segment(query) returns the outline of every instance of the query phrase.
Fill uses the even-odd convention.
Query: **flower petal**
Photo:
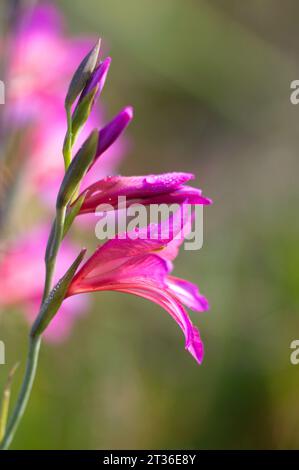
[[[168,276],[167,280],[166,280],[169,291],[181,302],[189,308],[195,311],[201,312],[209,309],[209,305],[207,299],[201,295],[196,285],[190,282],[183,279],[177,278],[173,276]]]
[[[111,285],[117,283],[129,283],[138,281],[150,281],[158,283],[166,288],[165,279],[170,269],[169,263],[158,256],[149,254],[145,255],[126,256],[124,255],[117,257],[102,257],[99,250],[95,255],[94,254],[74,277],[69,287],[67,296],[85,292],[92,292],[102,290],[109,290]]]
[[[130,203],[141,203],[145,205],[165,203],[165,204],[176,203],[180,204],[186,201],[192,204],[210,204],[212,200],[203,197],[200,189],[185,186],[182,184],[195,177],[189,173],[166,173],[158,175],[138,176],[131,177],[117,176],[108,177],[95,183],[87,188],[84,192],[86,194],[84,203],[80,212],[81,214],[85,213],[94,212],[100,204],[108,204],[117,209],[119,196],[124,196],[128,199]],[[102,141],[100,135],[99,143]]]
[[[129,106],[120,111],[118,115],[103,128],[99,132],[99,141],[97,150],[93,165],[97,160],[119,137],[131,121],[133,118],[133,108]]]
[[[182,330],[184,334],[186,342],[185,347],[200,365],[203,359],[204,351],[203,344],[201,340],[199,332],[197,329],[192,323],[187,313],[177,300],[168,292],[162,288],[156,286],[152,283],[137,283],[133,284],[131,282],[128,286],[118,285],[111,286],[111,290],[128,293],[148,299],[164,308],[178,324]]]
[[[101,93],[105,83],[111,62],[111,58],[107,57],[106,59],[97,66],[87,84],[83,90],[81,94],[79,100],[79,104],[83,99],[83,98],[97,86],[98,86],[98,89],[96,95],[94,99]]]

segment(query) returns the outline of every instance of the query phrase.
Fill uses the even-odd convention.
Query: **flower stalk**
[[[27,358],[26,370],[25,373],[22,386],[13,412],[9,421],[6,429],[5,434],[0,445],[0,450],[7,450],[9,447],[14,437],[16,431],[24,413],[30,396],[36,373],[38,362],[39,353],[41,341],[41,336],[36,336],[34,337],[30,337],[29,342],[29,350]]]
[[[63,155],[65,168],[65,172],[67,170],[71,162],[72,157],[71,144],[73,139],[72,136],[72,117],[71,106],[67,105],[66,104],[66,108],[67,128],[67,132],[65,142],[63,148]]]

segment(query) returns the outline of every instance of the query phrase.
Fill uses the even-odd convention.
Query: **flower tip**
[[[112,59],[109,55],[106,59],[104,59],[103,63],[105,63],[107,67],[109,67],[112,61]]]
[[[103,60],[103,62],[99,65],[98,69],[100,74],[102,78],[102,84],[101,88],[103,88],[103,86],[106,80],[107,75],[109,71],[110,66],[112,61],[112,58],[111,57],[107,57],[107,58]]]
[[[95,69],[97,65],[99,60],[99,56],[101,47],[101,43],[102,39],[99,37],[94,46],[91,52],[91,54],[94,58],[94,65],[93,69]]]
[[[95,44],[94,49],[94,51],[96,51],[98,55],[101,47],[101,42],[102,40],[100,36]]]
[[[200,297],[200,302],[202,309],[202,311],[209,311],[210,309],[210,305],[208,300],[203,296]]]
[[[100,37],[92,49],[84,58],[75,72],[71,80],[67,93],[65,100],[65,105],[66,109],[70,109],[72,105],[78,96],[82,91],[86,85],[92,74],[96,68],[98,63],[99,54],[101,43]]]
[[[126,106],[128,107],[124,108],[123,112],[127,117],[130,122],[133,119],[134,111],[132,106]]]
[[[198,365],[201,365],[203,361],[204,357],[204,351],[203,346],[202,344],[199,348],[195,348],[194,345],[188,345],[190,346],[185,346],[186,351],[188,351],[193,357]]]
[[[112,59],[111,57],[107,57],[101,62],[97,69],[99,75],[106,77],[109,70]]]
[[[86,246],[85,248],[84,246],[81,250],[79,255],[81,260],[83,260],[84,256],[85,257],[87,250]]]
[[[206,204],[207,205],[212,205],[213,204],[213,200],[210,198],[205,198]]]
[[[76,259],[73,264],[74,268],[74,273],[75,273],[85,257],[87,250],[86,246],[85,248],[84,246],[79,253]]]

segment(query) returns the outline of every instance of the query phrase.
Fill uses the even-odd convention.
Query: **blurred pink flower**
[[[46,111],[45,106],[58,104],[62,107],[69,82],[81,56],[85,56],[94,43],[94,37],[68,37],[64,32],[64,23],[60,11],[50,2],[42,2],[37,6],[26,9],[25,14],[18,20],[17,25],[10,39],[10,59],[7,72],[8,77],[10,105],[15,105],[16,109],[21,111],[19,119],[31,117],[39,118],[42,111]]]
[[[44,255],[49,233],[49,226],[41,226],[21,237],[11,244],[5,251],[1,253],[0,264],[0,277],[1,281],[0,300],[0,307],[5,308],[16,306],[24,311],[27,318],[30,322],[36,317],[40,304],[43,291],[45,272],[44,261]],[[45,334],[48,339],[54,341],[58,341],[64,339],[69,333],[75,319],[85,311],[88,303],[87,299],[80,295],[77,299],[70,299],[72,302],[65,302],[62,307],[61,315],[57,316],[49,326]],[[61,278],[73,261],[77,251],[69,242],[64,241],[61,248],[57,261],[57,267],[55,275],[56,282]]]
[[[64,168],[62,154],[62,148],[66,130],[65,112],[63,103],[69,82],[79,60],[87,54],[94,42],[94,38],[70,38],[65,35],[62,16],[57,8],[49,2],[43,2],[38,6],[28,10],[24,16],[19,20],[16,30],[10,41],[10,59],[8,63],[7,78],[8,87],[6,113],[6,126],[8,130],[13,125],[17,128],[22,128],[26,135],[26,144],[22,150],[25,163],[25,179],[26,187],[34,194],[39,191],[48,200],[52,201],[63,176]],[[125,142],[119,141],[114,146],[109,148],[103,157],[101,167],[96,170],[98,178],[93,178],[93,170],[88,177],[89,181],[93,182],[100,177],[109,174],[113,174],[116,166],[124,153]],[[85,128],[81,134],[74,150],[80,146],[86,137],[94,127],[98,127],[103,120],[102,112],[95,106]]]

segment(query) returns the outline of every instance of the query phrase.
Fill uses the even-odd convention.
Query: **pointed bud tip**
[[[128,106],[124,108],[123,112],[128,118],[128,120],[132,120],[134,115],[134,110],[132,106]]]
[[[86,246],[85,248],[84,246],[81,250],[79,255],[82,260],[85,256],[87,251],[87,250]]]
[[[65,105],[66,109],[70,109],[72,105],[78,96],[85,86],[96,67],[98,63],[99,54],[101,45],[101,39],[99,38],[95,45],[91,50],[84,58],[76,70],[71,80],[67,93],[65,100]]]
[[[112,62],[112,58],[109,56],[103,60],[103,64],[107,65],[105,66],[110,66],[111,62]]]
[[[101,85],[101,89],[102,89],[106,80],[107,75],[109,70],[112,59],[110,57],[106,57],[102,62],[101,61],[95,70],[93,76],[93,80],[99,81],[99,79],[102,83]]]
[[[95,44],[94,49],[95,52],[96,50],[98,54],[99,53],[101,46],[101,42],[102,40],[100,36]]]
[[[99,38],[90,52],[90,56],[93,60],[93,65],[90,71],[91,72],[95,69],[98,63],[99,59],[100,50],[101,46],[101,38]]]

